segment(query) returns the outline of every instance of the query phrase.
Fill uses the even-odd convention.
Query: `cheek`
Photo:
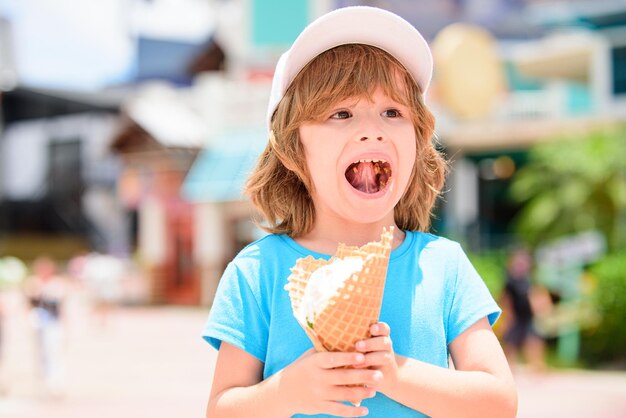
[[[406,182],[407,181],[411,173],[416,162],[417,156],[417,145],[414,139],[412,142],[408,142],[403,145],[400,150],[401,174]]]
[[[305,147],[305,152],[307,164],[311,173],[316,173],[319,175],[334,175],[338,168],[336,163],[338,152],[332,145],[318,144],[314,146]]]
[[[332,163],[328,157],[324,158],[324,154],[316,151],[311,153],[307,157],[307,165],[309,173],[309,177],[314,188],[319,191],[321,187],[329,191],[329,186],[333,183],[336,177],[336,173],[337,167]]]

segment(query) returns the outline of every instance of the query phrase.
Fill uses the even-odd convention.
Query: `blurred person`
[[[4,342],[3,338],[4,338],[3,334],[4,322],[4,301],[1,284],[0,286],[0,395],[3,395],[5,391],[4,366]]]
[[[532,270],[532,257],[529,251],[523,247],[513,251],[508,258],[506,273],[506,281],[503,293],[503,306],[510,316],[503,336],[505,353],[512,368],[519,362],[519,357],[522,353],[528,365],[533,371],[540,372],[545,370],[545,342],[535,328],[535,321],[537,314],[543,314],[549,309],[550,303],[546,302],[545,293],[541,287],[533,285],[531,278]]]
[[[31,308],[33,323],[35,328],[39,352],[39,363],[45,391],[52,396],[60,396],[63,390],[64,380],[63,337],[62,314],[62,305],[66,295],[66,284],[64,278],[57,274],[57,266],[52,258],[40,257],[33,262],[32,275],[26,279],[24,290]]]
[[[7,373],[6,345],[8,340],[4,321],[9,319],[9,304],[12,291],[24,280],[28,273],[26,265],[18,258],[11,256],[0,257],[0,395],[4,394],[7,389],[6,385]]]
[[[4,297],[3,293],[4,285],[4,266],[3,259],[0,258],[0,394],[3,390],[2,382],[3,382],[2,376],[3,368],[3,336],[4,314]]]
[[[110,324],[113,308],[119,299],[121,294],[120,283],[125,272],[125,266],[121,260],[111,255],[103,254],[93,252],[75,261],[75,268],[79,269],[77,273],[79,277],[87,287],[92,297],[93,311],[98,326],[102,329],[107,328]]]

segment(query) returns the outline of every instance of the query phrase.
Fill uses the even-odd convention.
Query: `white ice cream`
[[[298,317],[302,323],[314,324],[314,318],[327,304],[329,300],[352,274],[359,271],[363,268],[364,260],[360,257],[348,257],[344,259],[336,259],[330,264],[320,267],[311,274],[307,285],[304,291],[303,297],[298,314]]]

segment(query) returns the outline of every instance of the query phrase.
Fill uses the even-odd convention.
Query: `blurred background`
[[[437,117],[436,142],[452,163],[445,193],[438,204],[432,232],[460,241],[505,312],[495,328],[516,375],[520,392],[520,417],[626,417],[626,3],[622,0],[383,0],[377,1],[307,0],[0,0],[0,417],[203,416],[216,354],[199,336],[224,266],[243,246],[264,235],[250,220],[255,211],[241,195],[242,184],[266,142],[265,114],[274,64],[307,23],[333,8],[359,4],[377,6],[396,12],[415,25],[431,44],[436,72],[426,101]]]

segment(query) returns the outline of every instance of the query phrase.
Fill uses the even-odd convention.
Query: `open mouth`
[[[372,194],[384,190],[389,183],[392,173],[390,164],[384,160],[368,159],[363,159],[350,164],[345,173],[346,178],[353,188],[365,193]]]

